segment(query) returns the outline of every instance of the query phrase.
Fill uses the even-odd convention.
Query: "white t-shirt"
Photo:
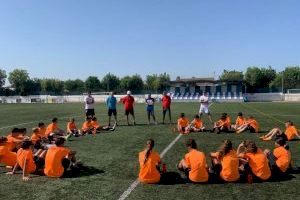
[[[84,100],[85,104],[85,109],[94,109],[94,98],[92,96],[88,97],[90,96],[86,96]]]
[[[209,98],[206,96],[202,95],[200,98],[200,102],[201,106],[205,107],[209,106],[208,105]]]

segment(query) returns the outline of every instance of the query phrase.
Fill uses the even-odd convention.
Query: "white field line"
[[[123,192],[123,194],[117,199],[120,200],[125,200],[138,185],[140,182],[138,178]],[[175,144],[182,136],[182,134],[179,134],[164,150],[160,153],[160,157],[163,158],[165,155]],[[212,102],[209,106],[210,107],[212,105],[214,104]]]

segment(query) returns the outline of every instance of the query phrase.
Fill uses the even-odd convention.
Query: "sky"
[[[249,66],[272,67],[281,72],[285,66],[300,65],[300,0],[253,0],[249,1],[235,0],[104,0],[0,0],[0,68],[9,72],[16,68],[26,69],[31,77],[69,79],[79,78],[84,79],[90,75],[102,77],[109,72],[121,77],[138,73],[144,77],[148,74],[168,72],[173,80],[176,76],[187,77],[211,77],[220,75],[224,69],[244,71]]]

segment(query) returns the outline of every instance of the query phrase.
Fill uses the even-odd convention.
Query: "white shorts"
[[[210,113],[208,106],[205,106],[201,105],[199,111],[199,113],[203,113],[208,114]]]

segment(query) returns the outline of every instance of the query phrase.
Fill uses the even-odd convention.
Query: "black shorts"
[[[163,108],[163,113],[165,114],[168,110],[170,112],[171,111],[170,107],[166,108]]]
[[[86,109],[86,116],[94,116],[95,114],[95,113],[94,109]]]
[[[252,133],[256,133],[256,130],[251,126],[248,127],[248,128],[251,134]]]
[[[34,159],[34,161],[36,165],[37,169],[42,169],[43,168],[45,164],[45,160],[42,158],[35,156]]]
[[[108,109],[108,116],[113,116],[111,115],[117,116],[117,110],[115,109]]]
[[[129,114],[134,115],[134,109],[133,108],[131,109],[125,110],[125,115],[127,115],[128,117]]]

